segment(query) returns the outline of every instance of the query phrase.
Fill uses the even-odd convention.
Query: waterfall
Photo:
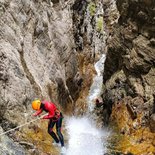
[[[102,92],[103,78],[102,74],[103,76],[104,65],[105,59],[106,57],[104,53],[101,58],[95,65],[95,69],[97,73],[98,74],[94,77],[93,82],[93,84],[91,86],[88,97],[87,98],[88,108],[89,108],[88,112],[89,112],[93,111],[94,107],[95,103],[94,105],[94,100],[99,97],[100,97],[100,96]]]
[[[81,118],[74,117],[68,118],[66,122],[66,126],[69,137],[68,145],[67,148],[66,155],[103,155],[105,152],[106,154],[107,149],[106,147],[107,143],[106,141],[109,134],[109,132],[105,129],[101,129],[97,128],[95,123],[92,119],[91,121],[90,117],[89,117],[94,108],[94,100],[101,95],[102,91],[102,87],[103,79],[102,75],[104,68],[105,54],[103,54],[101,58],[95,65],[95,67],[97,74],[94,78],[93,81],[93,83],[90,89],[89,94],[87,98],[88,110],[87,114]]]

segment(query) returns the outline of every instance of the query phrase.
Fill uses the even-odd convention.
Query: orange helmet
[[[39,110],[41,105],[41,101],[38,99],[37,99],[33,101],[32,104],[32,108],[35,110]]]

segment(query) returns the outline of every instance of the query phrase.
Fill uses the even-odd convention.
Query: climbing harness
[[[29,124],[38,120],[43,119],[41,118],[47,114],[45,114],[41,116],[36,119],[33,120],[18,126],[14,128],[4,132],[0,133],[0,136],[4,135],[10,132],[20,128]]]

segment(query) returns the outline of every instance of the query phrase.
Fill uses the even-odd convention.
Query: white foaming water
[[[92,86],[91,86],[88,97],[87,98],[88,110],[88,114],[81,118],[74,117],[68,118],[66,122],[66,126],[69,137],[68,146],[67,145],[66,155],[103,155],[105,152],[106,154],[107,137],[109,136],[110,132],[106,131],[107,130],[97,128],[95,122],[92,121],[94,120],[90,120],[89,115],[93,110],[94,108],[94,100],[101,95],[102,91],[103,76],[102,75],[104,68],[105,55],[102,55],[101,59],[95,64],[95,68],[97,72],[97,75],[94,77]]]
[[[71,117],[73,118],[68,119],[66,123],[66,127],[68,131],[69,137],[68,149],[67,150],[66,155],[103,155],[105,152],[106,154],[106,146],[107,142],[106,141],[108,134],[108,132],[106,131],[100,130],[96,128],[95,124],[92,123],[87,117],[79,118]]]
[[[104,69],[104,64],[106,57],[106,56],[104,53],[101,58],[95,65],[95,69],[97,73],[97,76],[102,76]]]
[[[93,82],[93,83],[90,88],[89,94],[87,98],[88,107],[90,112],[93,111],[95,105],[94,103],[96,98],[100,97],[100,96],[102,93],[103,77],[104,65],[104,64],[106,57],[106,56],[104,53],[101,58],[95,65],[95,69],[97,73],[98,74],[94,77]]]

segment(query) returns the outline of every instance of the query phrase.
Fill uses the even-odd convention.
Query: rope
[[[0,133],[0,136],[4,135],[19,128],[23,128],[22,127],[27,125],[31,123],[41,119],[42,117],[46,115],[45,113],[44,115],[43,115],[38,118],[24,124],[18,126],[14,128],[4,132]]]

